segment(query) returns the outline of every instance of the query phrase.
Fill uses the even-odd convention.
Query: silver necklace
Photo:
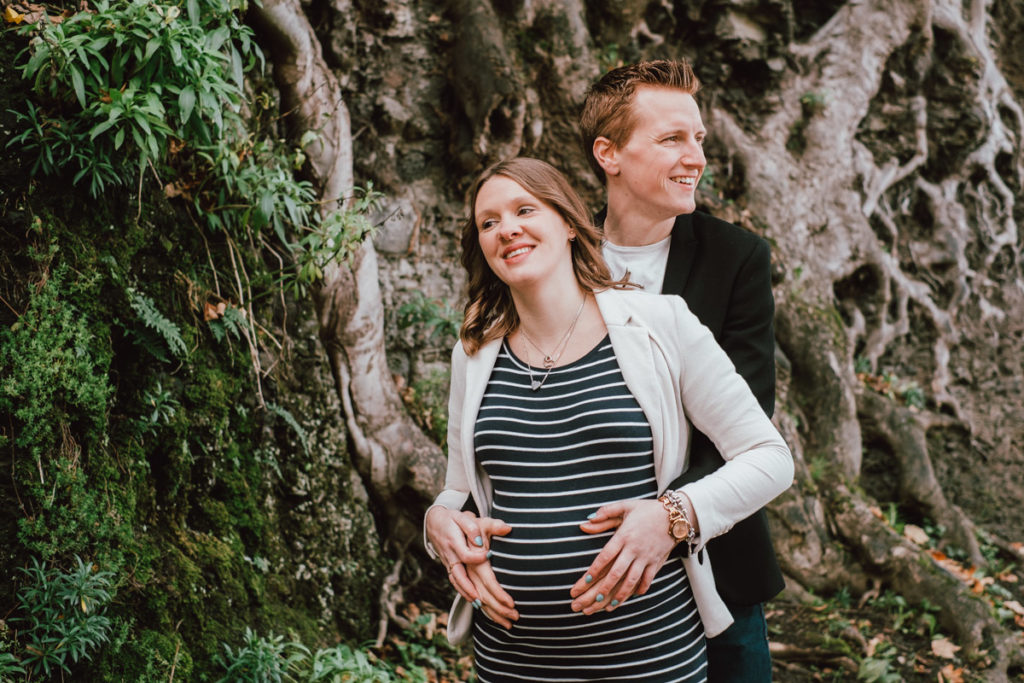
[[[550,374],[555,364],[564,352],[585,306],[587,295],[585,294],[577,313],[566,332],[551,354],[546,354],[529,336],[521,324],[519,329],[525,340],[543,355],[542,365],[547,370],[540,380],[534,379],[528,346],[526,349],[527,357],[527,367],[530,380],[530,387],[533,392],[541,388]]]

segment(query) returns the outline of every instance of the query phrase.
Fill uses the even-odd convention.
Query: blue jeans
[[[728,629],[716,637],[707,639],[708,669],[708,683],[769,683],[772,679],[772,666],[767,637],[767,629],[764,614],[763,605],[741,606],[727,605],[735,620]]]

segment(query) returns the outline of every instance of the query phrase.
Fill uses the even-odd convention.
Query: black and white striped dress
[[[583,574],[613,532],[591,535],[583,533],[578,526],[603,503],[657,497],[650,426],[645,415],[625,384],[608,337],[579,361],[553,370],[539,391],[531,391],[528,370],[504,343],[492,372],[476,423],[474,438],[476,457],[494,484],[493,515],[513,526],[510,535],[491,539],[492,564],[499,581],[514,599],[521,618],[507,631],[479,612],[474,619],[473,634],[477,672],[480,682],[525,681],[702,681],[707,677],[704,633],[682,562],[673,554],[645,596],[633,596],[612,612],[602,611],[589,616],[571,611],[570,588]],[[546,371],[533,369],[536,380]]]

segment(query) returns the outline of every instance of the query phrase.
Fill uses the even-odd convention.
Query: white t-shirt
[[[671,235],[650,245],[638,246],[619,246],[604,240],[602,247],[603,255],[611,271],[612,279],[622,279],[628,270],[631,281],[642,286],[643,291],[660,294],[664,279],[671,242]]]

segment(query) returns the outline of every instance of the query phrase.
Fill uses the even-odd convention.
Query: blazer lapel
[[[624,305],[620,292],[606,290],[597,294],[596,298],[606,325],[616,358],[626,384],[643,411],[652,429],[654,457],[656,465],[661,463],[664,450],[663,406],[660,401],[663,391],[658,382],[660,376],[656,371],[651,343],[647,327],[631,323],[631,315]]]
[[[464,459],[468,481],[481,484],[476,472],[477,467],[474,443],[475,424],[486,388],[502,343],[502,339],[496,339],[480,347],[475,354],[467,358],[466,373],[466,387],[463,407],[461,429],[462,452],[468,455]],[[489,500],[486,500],[486,491],[480,486],[475,486],[472,492],[480,515],[489,514]]]
[[[684,214],[677,217],[672,233],[669,254],[661,294],[671,294],[682,295],[694,263],[696,239],[693,227],[693,214]]]

